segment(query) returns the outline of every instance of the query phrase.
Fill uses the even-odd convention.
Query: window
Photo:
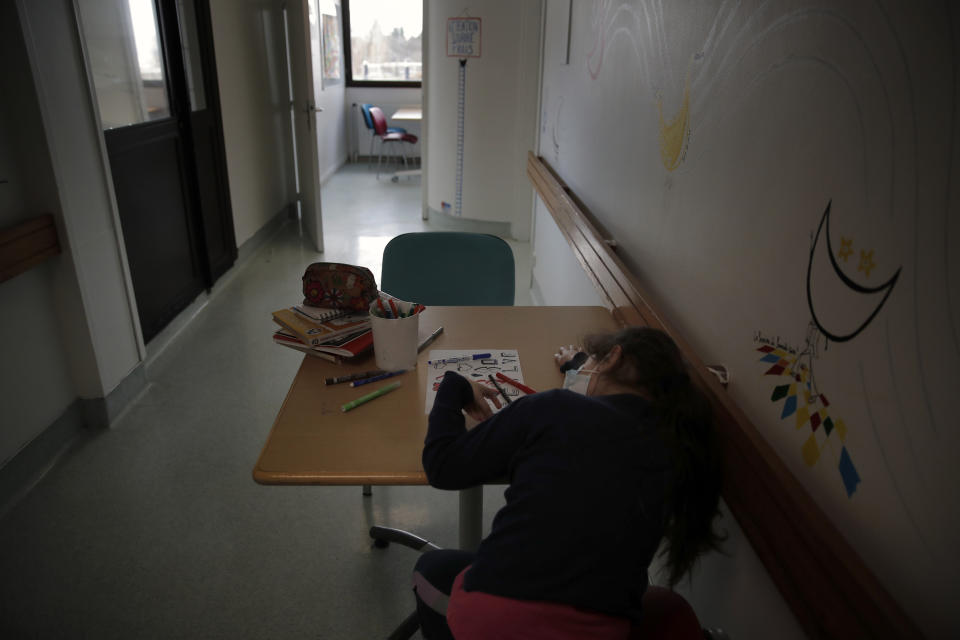
[[[170,117],[170,112],[158,24],[153,0],[117,0],[113,2],[98,0],[80,0],[78,4],[102,125],[107,130]]]
[[[347,84],[351,86],[391,86],[420,87],[422,78],[422,0],[343,0],[345,53],[347,72]]]

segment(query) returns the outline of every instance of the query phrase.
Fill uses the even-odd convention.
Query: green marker
[[[401,382],[395,382],[345,404],[341,406],[341,411],[345,413],[357,407],[394,390],[401,386]]]

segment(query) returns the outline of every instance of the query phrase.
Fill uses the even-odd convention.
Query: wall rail
[[[45,214],[27,220],[7,229],[0,231],[0,283],[8,280],[49,258],[61,253],[53,214]]]
[[[541,159],[530,151],[527,164],[528,177],[610,311],[621,325],[644,325],[660,328],[673,337],[690,364],[694,378],[710,397],[725,450],[723,498],[805,632],[813,638],[922,637],[917,628],[785,465],[750,420],[730,399],[723,388],[686,341],[655,311],[648,296],[598,229],[591,215],[553,170]]]

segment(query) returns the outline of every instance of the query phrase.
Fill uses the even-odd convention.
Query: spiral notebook
[[[318,307],[306,305],[296,305],[290,308],[296,312],[314,321],[324,322],[330,320],[339,318],[355,312],[350,309],[341,309],[326,307]]]

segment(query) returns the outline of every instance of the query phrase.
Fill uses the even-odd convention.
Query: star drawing
[[[846,263],[849,256],[853,254],[852,245],[853,238],[848,239],[841,236],[841,249],[838,251],[837,256],[845,261]]]
[[[868,251],[860,250],[860,262],[857,268],[858,271],[863,271],[868,278],[871,270],[877,265],[873,261],[873,250]]]

